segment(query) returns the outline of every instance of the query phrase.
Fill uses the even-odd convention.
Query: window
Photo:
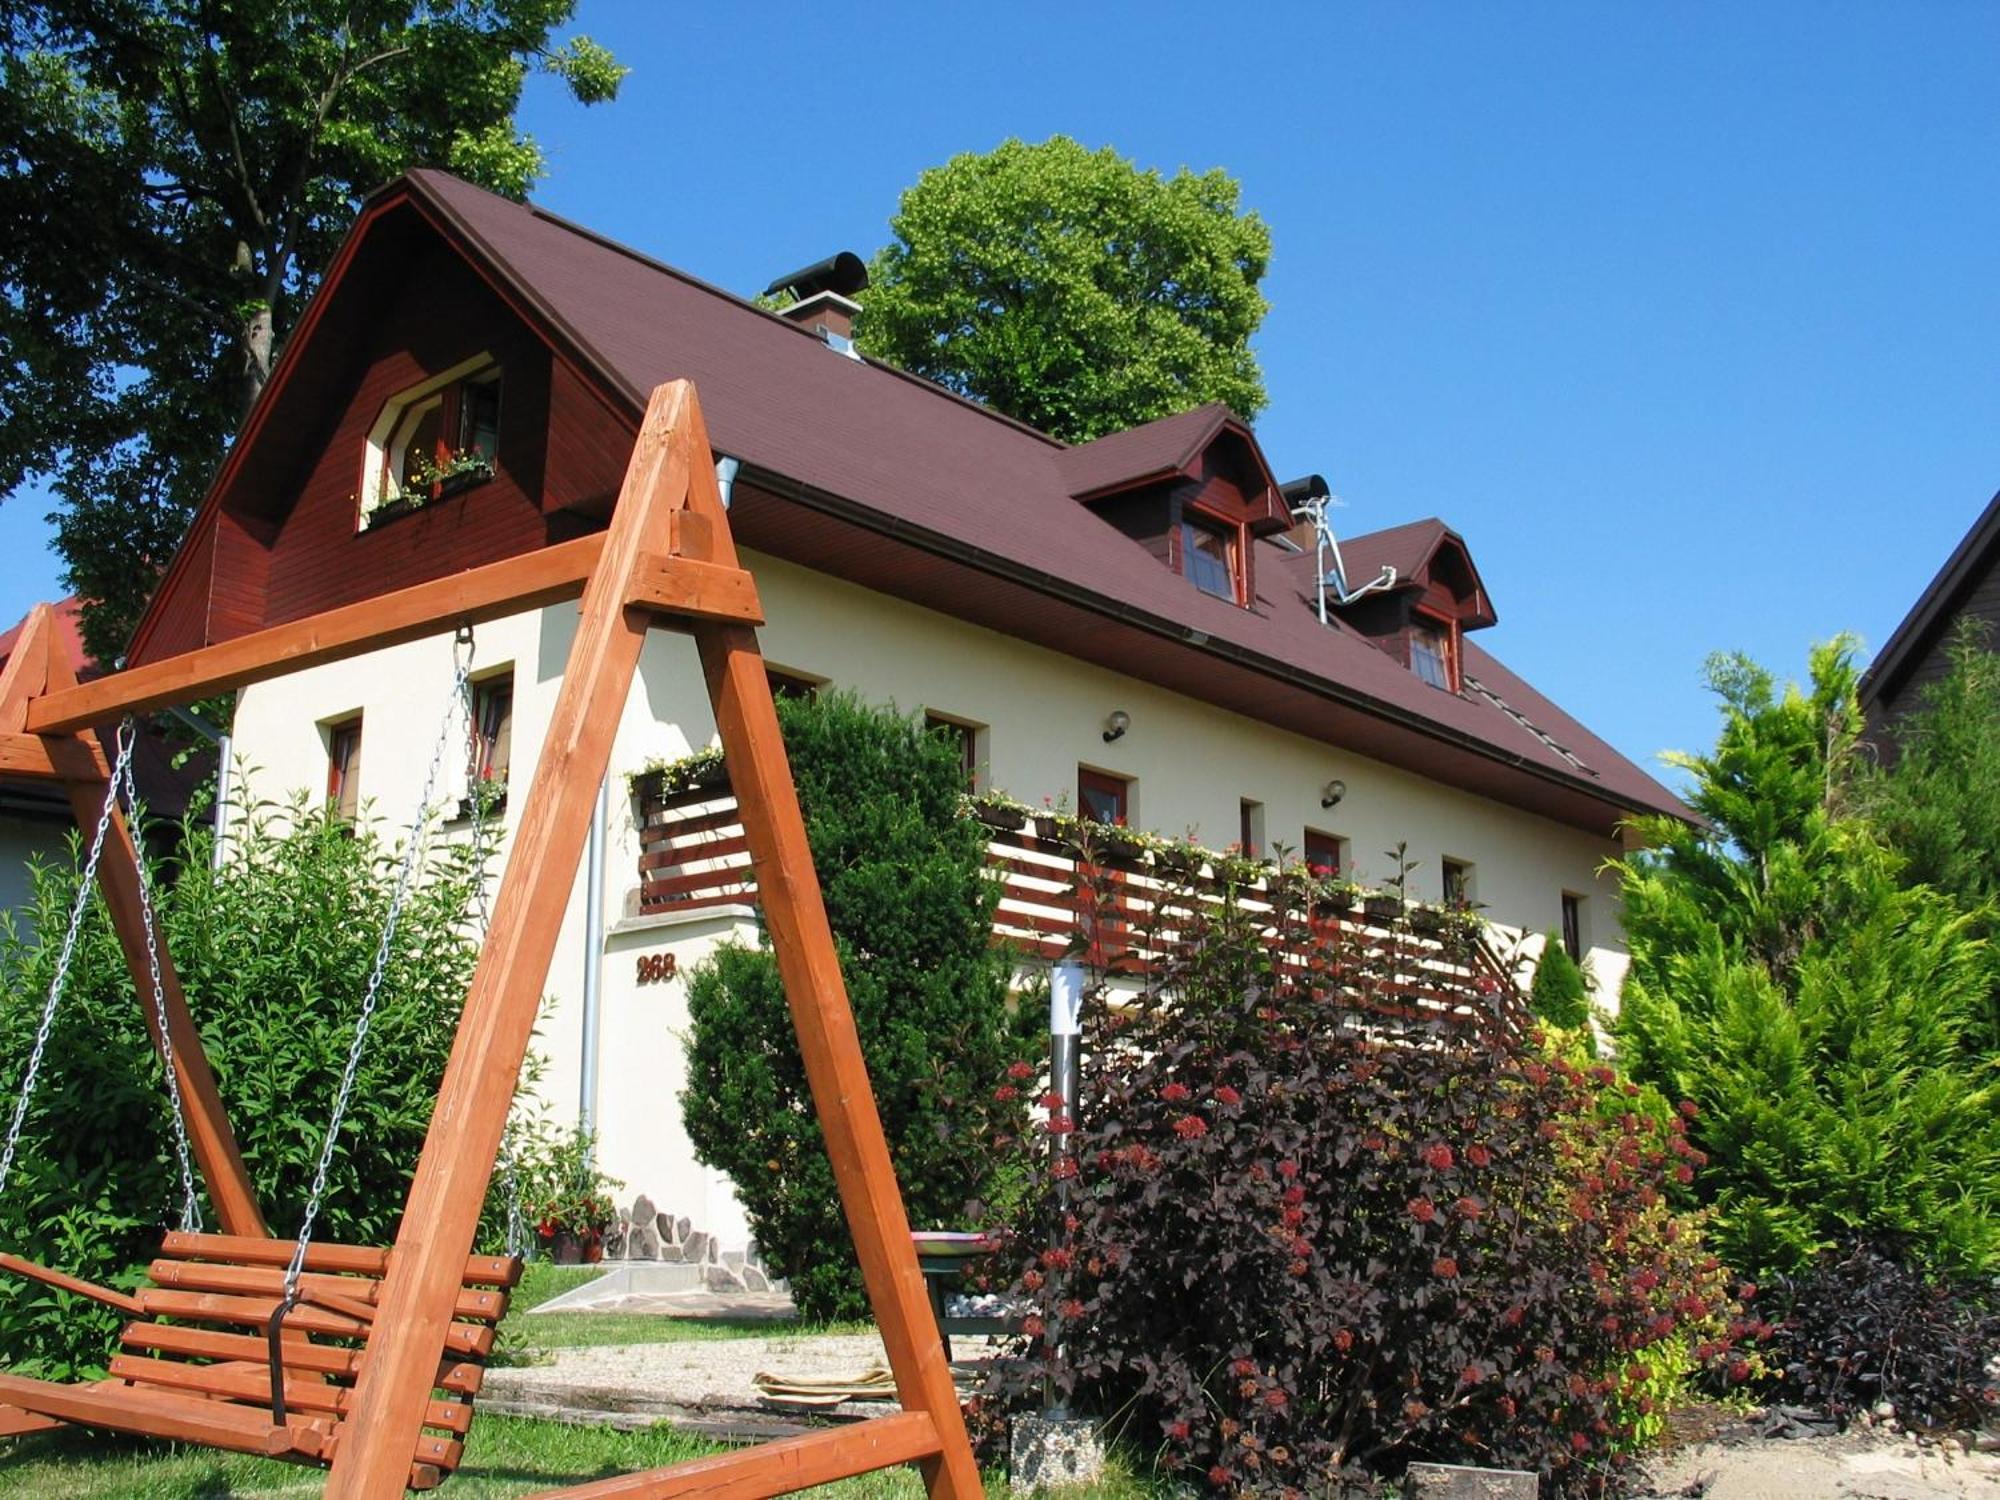
[[[1078,773],[1078,809],[1081,818],[1113,826],[1128,826],[1131,784],[1128,780],[1080,766]]]
[[[1562,940],[1565,948],[1572,959],[1581,962],[1584,955],[1584,897],[1565,891],[1561,897]]]
[[[359,808],[359,779],[361,758],[362,718],[356,715],[351,718],[325,727],[328,749],[327,802],[338,818],[351,822],[357,817]]]
[[[467,489],[492,477],[498,454],[502,371],[488,356],[479,355],[388,402],[370,435],[362,489],[363,526],[385,507],[395,505],[395,513]]]
[[[966,788],[975,787],[980,760],[979,745],[982,727],[933,712],[927,711],[925,715],[926,730],[950,741],[958,755],[963,772]]]
[[[1241,598],[1238,582],[1238,543],[1234,528],[1227,529],[1189,518],[1183,521],[1181,529],[1182,571],[1200,590],[1233,603],[1239,603]]]
[[[767,666],[767,678],[774,698],[812,699],[824,684],[824,680]]]
[[[513,679],[511,671],[473,684],[473,720],[472,773],[474,781],[504,788],[507,783],[510,759],[513,698]]]
[[[1307,827],[1303,832],[1302,858],[1308,870],[1315,874],[1332,875],[1349,874],[1348,841],[1344,838]]]
[[[1239,847],[1246,857],[1255,858],[1260,855],[1264,841],[1264,804],[1248,799],[1241,799],[1239,806]]]
[[[1410,663],[1413,671],[1426,683],[1443,691],[1454,693],[1458,692],[1458,673],[1454,629],[1451,625],[1420,618],[1410,628]]]
[[[1441,860],[1443,900],[1450,905],[1460,907],[1471,907],[1475,901],[1474,868],[1470,863],[1450,858],[1445,858]]]

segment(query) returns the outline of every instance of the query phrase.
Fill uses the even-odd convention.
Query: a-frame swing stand
[[[909,1461],[919,1464],[932,1500],[972,1500],[984,1493],[915,1255],[818,887],[754,628],[762,619],[752,578],[739,566],[714,478],[712,455],[692,385],[675,381],[652,394],[608,532],[481,567],[76,686],[54,642],[46,609],[33,616],[0,680],[0,775],[64,782],[80,822],[97,816],[106,775],[102,754],[81,732],[104,722],[581,595],[579,626],[519,821],[395,1244],[389,1252],[373,1326],[325,1493],[341,1500],[383,1500],[403,1493],[499,1146],[611,745],[650,627],[659,624],[691,632],[700,657],[769,932],[838,1188],[903,1408],[898,1414],[686,1464],[550,1492],[579,1497],[765,1497]],[[224,1230],[237,1236],[267,1233],[177,979],[162,952],[172,1050],[196,1157]],[[99,871],[107,906],[136,979],[147,971],[132,840],[115,826]],[[50,1425],[47,1418],[0,1407],[0,1433]]]

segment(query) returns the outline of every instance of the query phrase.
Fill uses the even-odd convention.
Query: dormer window
[[[372,523],[462,491],[493,477],[498,454],[502,370],[487,356],[481,354],[390,400],[378,418],[368,444],[361,497],[361,523],[364,529]]]
[[[1409,659],[1412,670],[1426,683],[1445,692],[1456,694],[1460,686],[1456,628],[1451,624],[1419,615],[1409,627]]]
[[[1241,603],[1239,531],[1236,527],[1217,525],[1204,520],[1189,518],[1183,520],[1181,528],[1181,551],[1182,571],[1201,591],[1234,603]]]

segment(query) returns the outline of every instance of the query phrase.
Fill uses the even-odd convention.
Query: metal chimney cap
[[[764,290],[764,295],[771,296],[788,290],[795,299],[803,300],[818,292],[827,291],[850,297],[868,286],[867,265],[852,251],[842,251],[773,280]]]
[[[1283,483],[1278,487],[1289,509],[1295,510],[1311,501],[1330,498],[1330,490],[1326,480],[1320,475],[1315,473]]]

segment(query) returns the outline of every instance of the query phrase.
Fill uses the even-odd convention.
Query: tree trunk
[[[269,377],[273,356],[274,334],[272,310],[269,305],[260,304],[246,309],[241,338],[244,355],[244,386],[241,418],[246,418],[258,399]]]

